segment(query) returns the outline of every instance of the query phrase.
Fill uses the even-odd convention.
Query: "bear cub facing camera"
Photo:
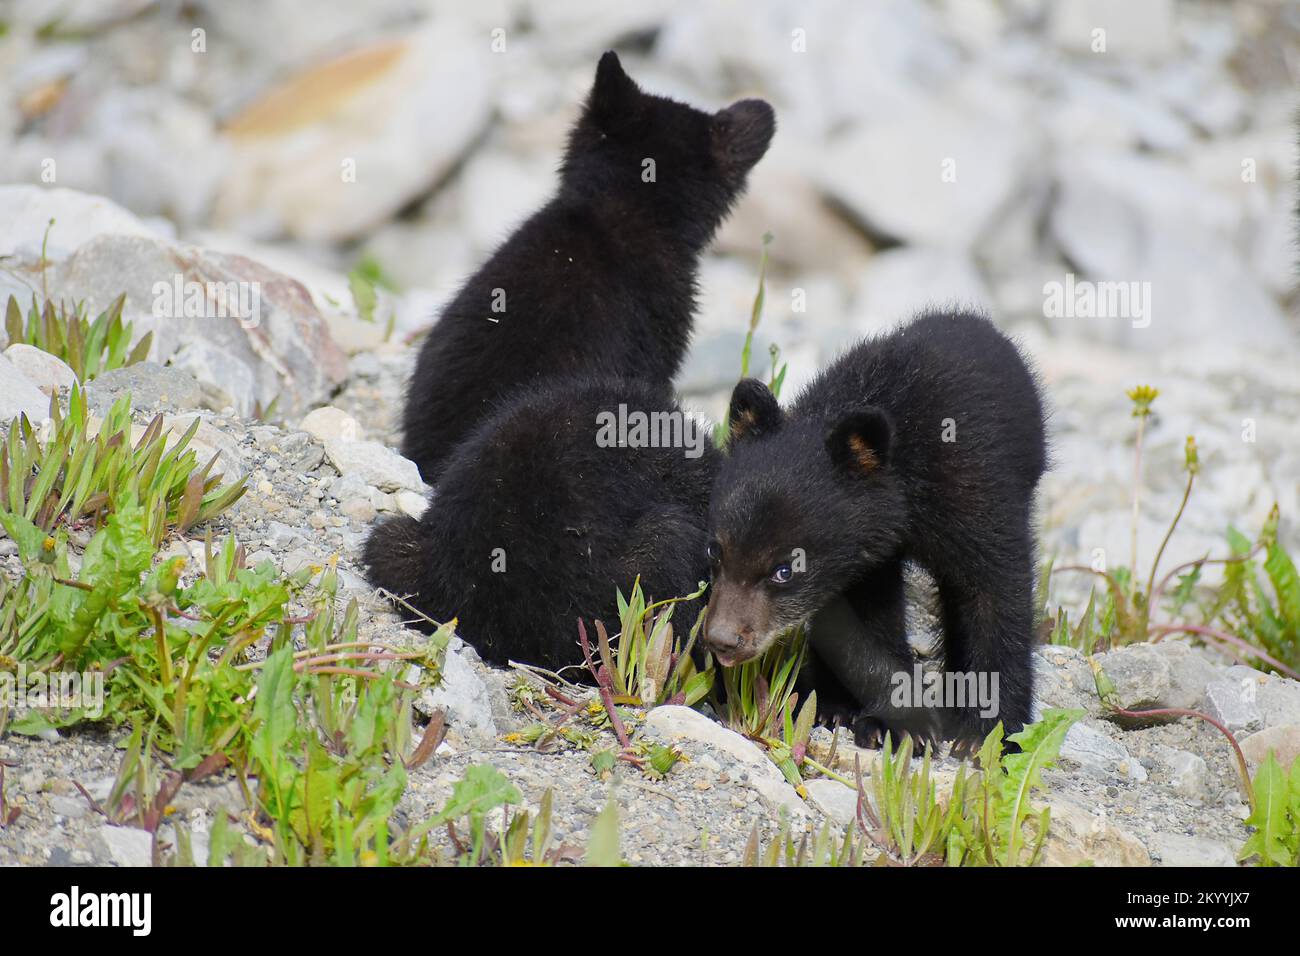
[[[393,517],[374,527],[362,556],[371,583],[403,598],[437,623],[459,618],[458,633],[490,663],[524,662],[554,670],[583,662],[577,638],[577,619],[617,621],[616,588],[627,595],[639,574],[645,596],[659,600],[691,594],[707,576],[706,518],[710,488],[720,460],[708,433],[677,407],[667,386],[614,379],[540,384],[513,399],[487,418],[452,453],[422,518]],[[675,612],[675,621],[694,623],[702,604],[694,600]]]
[[[812,681],[822,716],[851,716],[858,739],[888,730],[975,743],[1000,720],[1009,735],[1031,720],[1035,561],[1032,510],[1035,488],[1046,466],[1044,415],[1036,381],[1016,347],[985,318],[972,314],[927,314],[889,334],[865,341],[842,355],[803,390],[786,412],[767,388],[753,379],[738,384],[730,406],[731,450],[715,483],[709,519],[712,580],[704,643],[725,666],[754,657],[795,624],[808,624]],[[944,688],[960,688],[967,698],[947,695],[938,707],[915,692],[899,703],[895,686],[920,674],[905,635],[904,561],[926,568],[937,583],[943,635]]]
[[[600,60],[592,90],[568,140],[555,196],[514,231],[448,304],[422,346],[405,400],[402,454],[416,463],[425,481],[434,485],[454,447],[500,401],[545,378],[619,376],[669,384],[684,358],[692,326],[699,257],[745,186],[749,171],[765,153],[775,130],[774,110],[762,100],[743,100],[714,113],[643,92],[624,71],[616,54],[608,51]]]

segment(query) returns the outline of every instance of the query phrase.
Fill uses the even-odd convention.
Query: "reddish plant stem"
[[[1111,713],[1128,718],[1142,718],[1160,716],[1185,716],[1198,718],[1212,725],[1222,733],[1231,745],[1234,751],[1240,776],[1252,810],[1255,806],[1254,792],[1245,757],[1235,737],[1226,726],[1203,712],[1182,708],[1158,708],[1146,710],[1132,711],[1112,706],[1108,708]]]

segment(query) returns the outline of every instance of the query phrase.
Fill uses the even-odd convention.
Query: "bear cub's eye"
[[[779,584],[784,584],[789,582],[792,578],[792,567],[788,564],[782,564],[774,568],[770,575],[769,580],[774,583]]]
[[[706,549],[708,558],[711,562],[717,563],[721,560],[722,550],[720,543],[715,540],[709,542]]]

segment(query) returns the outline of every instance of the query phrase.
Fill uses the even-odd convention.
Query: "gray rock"
[[[1274,726],[1300,724],[1300,683],[1290,679],[1268,674],[1258,685],[1257,702],[1264,720],[1265,726]]]
[[[1159,59],[1175,51],[1177,33],[1173,0],[1151,0],[1136,4],[1120,0],[1058,0],[1050,5],[1049,35],[1053,41],[1068,51],[1084,55],[1113,54],[1124,58]],[[1106,45],[1103,51],[1095,50],[1093,31],[1104,28]]]
[[[23,343],[14,343],[4,350],[4,356],[12,362],[24,376],[48,396],[53,395],[61,388],[68,388],[80,382],[72,369],[64,362],[57,357],[34,346]]]
[[[1034,687],[1037,701],[1041,706],[1071,709],[1083,708],[1095,717],[1101,713],[1100,703],[1096,693],[1093,675],[1081,651],[1069,646],[1046,645],[1034,649],[1035,682]]]
[[[774,810],[785,809],[796,821],[808,817],[807,808],[779,770],[753,742],[715,722],[697,711],[683,706],[668,705],[651,709],[637,733],[670,744],[687,743],[687,750],[709,749],[747,774],[749,784],[766,804]]]
[[[1256,769],[1266,758],[1271,751],[1284,771],[1289,771],[1294,761],[1300,756],[1300,723],[1271,726],[1250,735],[1239,741],[1242,750],[1252,770]]]
[[[31,422],[36,423],[48,418],[50,399],[6,357],[0,353],[0,423],[7,423],[20,415],[26,415]]]
[[[1208,714],[1221,722],[1231,731],[1255,731],[1263,728],[1263,718],[1257,702],[1258,684],[1251,677],[1225,677],[1208,683],[1205,692],[1205,709]]]
[[[868,231],[912,244],[969,249],[997,215],[1012,202],[1026,177],[1031,153],[1026,144],[1023,125],[1012,125],[970,108],[934,100],[921,100],[893,115],[865,124],[828,146],[819,173],[822,189],[864,224]]]
[[[426,490],[415,464],[381,443],[372,441],[349,441],[340,439],[325,441],[325,454],[343,476],[353,475],[370,485],[389,492],[404,490],[421,492]]]
[[[96,832],[105,847],[112,863],[120,867],[146,867],[152,864],[152,836],[147,832],[137,828],[103,825]]]
[[[79,796],[74,797],[58,795],[52,795],[50,799],[50,808],[52,812],[69,820],[82,818],[88,811],[88,806],[84,798]]]
[[[1135,283],[1140,300],[1124,300],[1099,293],[1096,298],[1107,302],[1090,307],[1066,301],[1069,310],[1048,320],[1061,333],[1148,351],[1168,349],[1193,341],[1234,344],[1246,337],[1258,349],[1293,350],[1296,336],[1277,302],[1248,269],[1223,223],[1233,215],[1230,204],[1195,181],[1182,166],[1171,160],[1095,149],[1065,153],[1056,172],[1059,197],[1048,220],[1052,236],[1075,269],[1073,300],[1078,300],[1082,281],[1120,283],[1131,294]],[[1235,316],[1230,331],[1221,320],[1224,314]],[[1069,300],[1067,275],[1057,277]]]
[[[1160,858],[1159,865],[1185,867],[1234,867],[1238,865],[1232,848],[1206,838],[1181,834],[1157,833],[1150,839],[1150,848]]]
[[[1211,681],[1222,675],[1224,669],[1211,661],[1202,650],[1195,648],[1185,639],[1167,638],[1157,643],[1148,645],[1131,645],[1132,650],[1144,646],[1153,648],[1169,667],[1169,687],[1163,706],[1190,709],[1196,708],[1203,699],[1206,686]]]
[[[1171,706],[1168,702],[1172,692],[1172,670],[1166,659],[1151,644],[1134,644],[1095,656],[1096,661],[1115,685],[1118,705],[1125,710],[1139,710]]]
[[[459,20],[438,17],[394,40],[381,40],[357,46],[354,39],[342,57],[308,66],[224,123],[233,148],[214,211],[218,224],[238,232],[270,236],[283,230],[305,240],[334,241],[360,236],[380,224],[440,180],[456,163],[490,118],[489,92],[498,68],[490,47]],[[419,155],[419,163],[404,160]]]
[[[394,503],[397,510],[408,516],[419,519],[427,508],[429,503],[428,497],[411,491],[398,491],[394,496]]]
[[[0,232],[0,257],[10,256],[19,251],[38,256],[51,218],[56,221],[50,228],[46,252],[50,260],[62,259],[90,239],[105,234],[155,237],[157,233],[129,211],[106,198],[66,188],[45,188],[28,185],[0,185],[0,222],[5,226]]]
[[[1105,725],[1085,720],[1076,723],[1071,727],[1061,746],[1060,755],[1076,762],[1085,767],[1105,773],[1118,773],[1140,780],[1145,779],[1146,775],[1140,764],[1130,756],[1126,748],[1106,732]]]
[[[1185,751],[1166,747],[1158,750],[1158,758],[1163,768],[1169,777],[1171,788],[1176,792],[1191,799],[1202,800],[1208,798],[1208,787],[1210,778],[1208,766],[1201,756]]]
[[[964,308],[990,312],[994,299],[968,254],[964,251],[940,248],[897,247],[878,254],[872,258],[858,290],[854,309],[856,329],[863,333],[879,332],[893,327],[900,321],[929,308]]]
[[[354,417],[333,406],[324,406],[313,410],[303,417],[299,425],[303,431],[323,442],[329,440],[344,440],[353,441],[363,438],[361,426]]]
[[[468,646],[458,639],[453,639],[447,650],[439,684],[421,694],[417,709],[428,715],[439,709],[445,714],[449,725],[468,738],[482,741],[494,739],[498,734],[489,690],[483,679],[471,665],[462,650]]]
[[[216,411],[231,406],[240,417],[253,417],[257,396],[257,391],[254,374],[247,363],[212,343],[202,340],[194,340],[184,343],[171,357],[168,364],[189,374],[199,383],[204,405]]]
[[[346,377],[347,362],[303,285],[250,259],[175,242],[132,236],[102,236],[89,240],[65,261],[48,270],[51,296],[85,301],[93,315],[122,293],[128,298],[123,320],[133,322],[138,336],[151,329],[155,333],[150,358],[165,362],[184,345],[201,342],[244,363],[254,376],[254,393],[240,399],[249,405],[256,399],[265,409],[279,396],[281,412],[290,413],[321,401]],[[219,380],[207,383],[220,388],[235,387]]]
[[[845,826],[850,825],[856,820],[857,808],[857,793],[851,788],[837,781],[825,777],[806,781],[804,785],[808,795],[808,802],[834,821]]]
[[[125,393],[132,396],[132,407],[165,412],[182,411],[200,408],[204,399],[198,382],[188,372],[151,362],[142,362],[131,366],[102,373],[86,385],[88,406],[97,416],[104,417],[115,401]]]

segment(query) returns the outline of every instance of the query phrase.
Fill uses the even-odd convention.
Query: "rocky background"
[[[1051,402],[1054,466],[1040,495],[1044,551],[1064,562],[1128,563],[1134,428],[1124,390],[1142,382],[1160,388],[1148,434],[1138,566],[1148,566],[1181,494],[1184,437],[1198,438],[1202,475],[1164,566],[1222,551],[1229,523],[1253,537],[1276,501],[1285,544],[1300,550],[1300,391],[1294,217],[1300,7],[1282,1],[1058,0],[838,3],[592,3],[293,0],[10,0],[0,6],[0,300],[42,291],[101,309],[123,291],[137,335],[155,333],[150,361],[91,382],[96,407],[129,390],[141,415],[200,416],[195,443],[219,453],[228,476],[247,475],[251,490],[217,525],[288,570],[338,554],[347,590],[366,599],[366,626],[378,640],[401,627],[355,572],[360,541],[379,512],[420,510],[426,488],[394,450],[394,415],[416,339],[464,277],[550,190],[565,131],[589,85],[598,52],[613,46],[642,86],[710,107],[755,94],[776,106],[780,131],[703,268],[697,336],[679,388],[700,413],[717,415],[736,376],[765,233],[772,233],[766,304],[756,356],[779,344],[792,390],[855,336],[888,327],[924,305],[960,303],[986,309],[1036,360]],[[1053,862],[1228,863],[1247,832],[1223,738],[1197,722],[1124,730],[1102,719],[1087,664],[1069,648],[1041,650],[1043,703],[1088,708],[1052,775]],[[769,832],[781,805],[798,819],[844,818],[846,789],[823,781],[803,804],[753,746],[698,717],[663,710],[642,731],[683,739],[690,761],[656,784],[626,777],[614,791],[623,807],[625,853],[635,862],[734,862],[756,821]],[[413,776],[407,811],[439,805],[467,763],[491,759],[533,800],[555,785],[559,828],[579,840],[606,797],[584,753],[537,755],[498,742],[522,720],[507,704],[509,678],[460,647],[450,657],[446,685],[424,706],[447,708],[454,728],[444,755]],[[136,834],[100,824],[71,785],[107,786],[118,761],[110,739],[82,733],[53,740],[0,740],[23,817],[0,835],[0,863],[141,861]],[[1203,649],[1171,641],[1107,654],[1126,706],[1204,706],[1263,748],[1300,749],[1300,685],[1250,671]],[[154,284],[182,280],[260,283],[260,321],[154,316]],[[1150,283],[1150,319],[1052,315],[1045,288],[1068,280]],[[37,419],[70,373],[18,344],[0,358],[0,420],[24,410]],[[386,278],[373,309],[354,295],[347,273],[364,261]],[[222,796],[216,787],[181,794],[200,833]],[[1068,605],[1087,596],[1063,587],[1051,599]]]

